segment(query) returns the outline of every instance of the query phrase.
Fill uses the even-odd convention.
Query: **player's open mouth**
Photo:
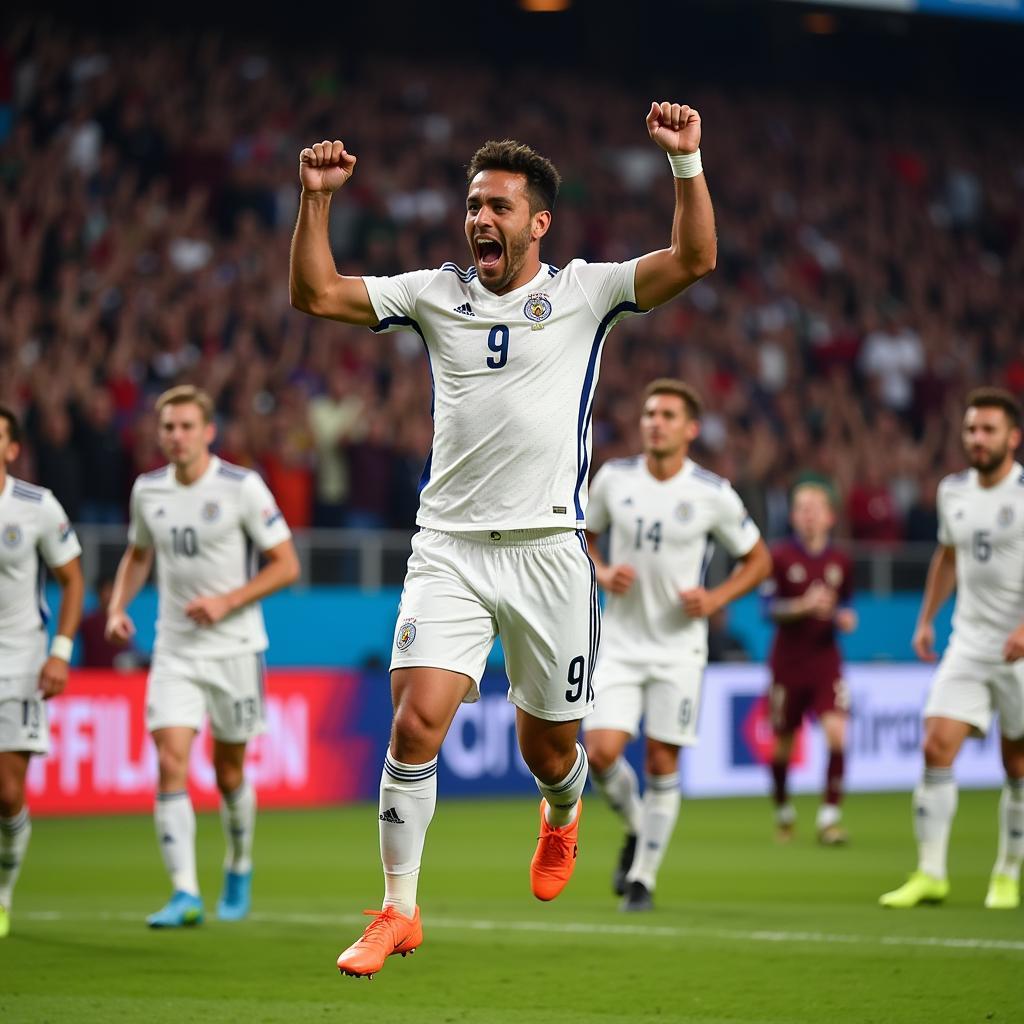
[[[503,248],[500,242],[492,238],[478,237],[475,241],[478,261],[481,267],[489,269],[495,267],[500,260],[503,253]]]

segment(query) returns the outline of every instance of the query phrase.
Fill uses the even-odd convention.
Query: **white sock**
[[[255,789],[245,779],[231,794],[221,794],[220,814],[226,843],[224,868],[236,873],[246,873],[252,870],[252,851],[257,803]]]
[[[623,819],[629,834],[637,834],[641,826],[642,806],[639,793],[639,784],[635,770],[625,757],[620,756],[610,765],[605,773],[591,772],[590,776],[592,784],[604,798],[613,811]]]
[[[413,765],[399,762],[388,752],[385,757],[380,786],[379,821],[381,858],[385,876],[384,907],[393,906],[401,913],[410,917],[415,913],[418,879],[425,837],[435,809],[437,790],[437,757],[424,764]]]
[[[627,884],[638,881],[651,891],[655,889],[657,873],[666,851],[677,820],[680,804],[679,773],[657,776],[649,775],[645,776],[645,790],[643,798],[643,814],[633,864],[627,876]]]
[[[825,803],[820,805],[818,809],[816,821],[816,826],[819,831],[823,830],[839,823],[841,819],[841,811],[838,805]]]
[[[195,840],[196,822],[192,802],[186,790],[157,794],[154,812],[156,832],[163,860],[175,891],[183,891],[195,896],[200,895],[196,871]]]
[[[0,818],[0,905],[9,911],[12,903],[13,892],[26,852],[31,834],[31,822],[27,806],[23,807],[20,813],[10,818]]]
[[[586,783],[588,772],[588,759],[583,746],[576,742],[577,757],[568,774],[562,780],[549,787],[534,776],[536,784],[547,804],[545,815],[548,825],[554,828],[562,828],[572,823],[576,818],[578,803]]]
[[[1015,879],[1019,879],[1021,864],[1024,859],[1024,779],[1008,779],[1001,795],[999,807],[999,844],[994,873],[1007,875]]]
[[[951,825],[957,809],[958,791],[952,768],[926,768],[922,781],[915,790],[913,803],[915,832],[918,842],[919,856],[918,867],[920,871],[939,879],[945,879],[947,875],[947,852]]]

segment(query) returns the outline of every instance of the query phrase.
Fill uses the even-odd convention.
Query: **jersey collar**
[[[211,453],[210,460],[206,471],[191,484],[183,484],[178,480],[173,463],[168,466],[170,478],[173,488],[184,491],[190,491],[198,485],[204,482],[217,472],[221,463],[219,457]]]
[[[475,277],[474,282],[485,295],[495,302],[501,302],[512,301],[521,296],[536,290],[551,278],[551,268],[548,263],[541,262],[538,272],[533,279],[513,290],[502,295],[498,295],[490,291]]]

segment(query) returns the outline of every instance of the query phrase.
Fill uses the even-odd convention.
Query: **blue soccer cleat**
[[[224,887],[216,908],[218,919],[226,921],[235,921],[244,919],[249,913],[251,904],[252,869],[246,872],[235,872],[227,869],[224,876]]]
[[[200,925],[204,918],[204,910],[202,900],[197,896],[178,890],[173,893],[169,901],[159,910],[146,918],[147,925],[152,928],[174,928]]]

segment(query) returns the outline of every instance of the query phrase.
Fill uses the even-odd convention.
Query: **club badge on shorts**
[[[401,623],[396,639],[396,646],[399,651],[405,651],[415,640],[417,631],[413,620],[406,620]]]

